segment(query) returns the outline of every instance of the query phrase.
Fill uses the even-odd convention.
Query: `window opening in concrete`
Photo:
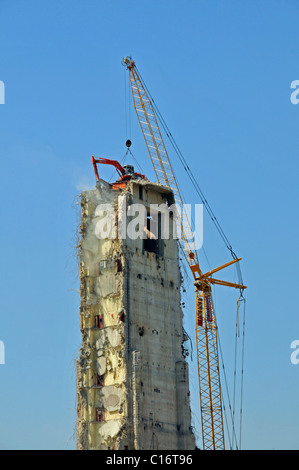
[[[163,256],[163,250],[164,244],[161,238],[161,213],[156,214],[152,217],[148,211],[147,216],[145,230],[146,236],[143,240],[143,248],[145,251],[154,253],[159,256]]]
[[[125,318],[125,314],[123,310],[122,310],[119,315],[119,321],[124,322]]]
[[[100,408],[96,408],[96,421],[98,422],[102,422],[106,419],[105,418],[104,410]]]
[[[101,315],[95,315],[94,319],[95,323],[94,324],[95,328],[102,329],[104,327],[103,322],[103,316]]]
[[[122,271],[122,264],[120,259],[116,259],[117,271],[117,273]]]
[[[143,336],[144,334],[144,327],[139,327],[138,333],[139,331],[139,336]]]
[[[104,375],[100,375],[98,374],[97,373],[95,382],[96,386],[104,386]]]

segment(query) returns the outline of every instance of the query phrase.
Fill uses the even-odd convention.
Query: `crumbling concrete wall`
[[[135,203],[142,204],[148,209],[151,204],[173,203],[172,193],[167,189],[147,181],[138,180],[130,182],[124,190],[114,190],[111,185],[101,181],[95,190],[85,192],[81,196],[82,216],[80,245],[79,249],[81,293],[80,320],[82,336],[82,344],[77,365],[77,393],[78,411],[77,434],[78,449],[195,449],[195,441],[191,426],[191,414],[189,400],[188,367],[183,355],[184,334],[180,292],[181,280],[178,262],[178,247],[176,239],[159,240],[159,247],[156,253],[147,248],[142,239],[117,239],[99,239],[96,235],[96,227],[99,220],[97,209],[99,204],[108,203],[113,204],[117,212],[119,195],[125,196],[125,208]],[[121,220],[119,212],[115,222],[116,229]]]
[[[125,352],[124,314],[123,305],[123,272],[118,268],[122,260],[121,247],[117,240],[99,240],[96,235],[96,225],[99,219],[96,213],[97,205],[104,202],[115,204],[114,198],[116,194],[106,189],[110,189],[104,183],[97,189],[81,194],[82,217],[81,230],[81,241],[79,249],[80,267],[81,300],[80,313],[80,324],[82,335],[82,343],[79,358],[77,364],[77,397],[78,407],[77,440],[79,449],[99,449],[116,448],[120,438],[124,435],[127,411],[126,406],[126,381]]]

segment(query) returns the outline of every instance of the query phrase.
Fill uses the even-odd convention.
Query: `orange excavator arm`
[[[94,169],[96,180],[99,181],[99,176],[97,166],[97,164],[108,164],[114,166],[120,177],[124,175],[125,173],[125,171],[118,161],[100,157],[101,158],[95,158],[93,155],[92,158],[92,162]]]

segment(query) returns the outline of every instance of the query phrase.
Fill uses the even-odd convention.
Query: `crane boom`
[[[168,155],[158,123],[153,105],[134,62],[129,56],[122,60],[122,64],[128,68],[134,106],[155,173],[158,182],[172,190],[178,210],[178,222],[180,226],[180,236],[179,243],[194,277],[194,283],[196,290],[196,321],[195,326],[197,350],[197,358],[203,445],[203,449],[225,449],[221,389],[219,365],[218,350],[217,327],[211,292],[211,285],[216,284],[245,289],[246,286],[213,279],[212,274],[240,260],[236,259],[205,274],[200,269],[195,241],[188,216],[185,210],[180,190]]]
[[[123,59],[123,63],[129,71],[131,88],[133,98],[134,106],[138,119],[146,144],[158,183],[172,189],[176,205],[179,228],[181,233],[179,240],[183,253],[189,265],[194,267],[194,277],[197,271],[200,275],[196,246],[194,237],[188,215],[184,206],[180,190],[176,179],[173,170],[156,117],[152,103],[136,69],[135,62],[130,58],[127,57]]]

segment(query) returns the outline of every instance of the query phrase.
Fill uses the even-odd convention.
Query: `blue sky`
[[[297,402],[299,379],[299,366],[290,362],[290,343],[299,338],[297,299],[298,231],[298,190],[299,106],[291,103],[291,81],[298,80],[299,4],[294,0],[195,1],[191,0],[137,1],[0,0],[0,79],[5,85],[5,105],[0,105],[1,205],[1,254],[0,339],[5,345],[5,365],[0,365],[0,449],[73,449],[75,445],[75,362],[80,342],[78,280],[75,245],[78,220],[77,197],[81,189],[95,185],[90,155],[124,159],[126,138],[131,137],[133,154],[148,177],[153,179],[153,171],[131,103],[131,126],[128,132],[128,78],[120,62],[123,56],[132,55],[165,120],[237,254],[242,258],[242,273],[247,286],[242,449],[298,449],[299,417]],[[225,364],[230,388],[233,382],[234,342],[237,293],[218,287],[214,295]],[[204,220],[204,248],[212,268],[231,260],[230,255],[206,214]],[[194,340],[194,356],[190,366],[192,409],[200,444],[199,407]],[[186,201],[193,204],[199,201],[175,156],[170,153]],[[187,279],[185,326],[190,336],[194,335],[194,293]],[[101,176],[109,180],[113,175],[111,168],[101,167]],[[228,269],[222,276],[234,280],[236,271]]]

